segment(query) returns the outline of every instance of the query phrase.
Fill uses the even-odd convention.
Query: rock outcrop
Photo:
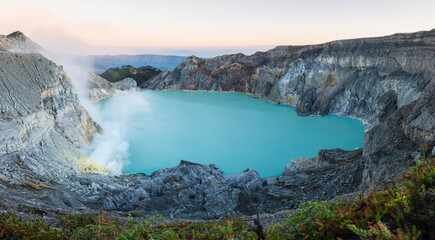
[[[117,82],[112,83],[112,85],[115,89],[122,90],[128,90],[132,88],[136,88],[137,86],[137,82],[132,78],[126,78],[122,80]]]
[[[39,53],[45,50],[29,38],[25,36],[22,32],[16,31],[6,36],[2,35],[0,35],[0,50],[5,50],[16,53]]]
[[[88,95],[90,100],[96,102],[105,98],[107,98],[115,94],[115,90],[112,84],[105,79],[93,73],[88,73],[89,85],[89,95]]]
[[[97,75],[92,73],[88,73],[89,77],[89,96],[90,100],[95,102],[114,95],[116,90],[122,91],[126,90],[135,89],[137,88],[137,83],[134,79],[130,78],[126,78],[120,81],[112,83],[101,77]]]

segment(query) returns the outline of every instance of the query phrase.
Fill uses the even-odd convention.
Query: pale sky
[[[7,34],[16,30],[21,31],[47,49],[67,53],[88,54],[142,53],[168,53],[187,50],[194,52],[202,51],[221,52],[236,50],[243,52],[252,52],[256,50],[265,50],[277,45],[299,45],[319,43],[340,39],[379,36],[402,32],[413,32],[435,28],[435,0],[262,0],[156,0],[152,1],[140,0],[0,0],[0,34]]]

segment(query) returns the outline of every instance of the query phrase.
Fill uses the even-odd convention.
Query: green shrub
[[[0,239],[59,239],[63,239],[68,238],[61,230],[54,228],[49,225],[45,224],[42,220],[38,220],[34,222],[30,219],[24,219],[20,217],[13,213],[0,213],[0,228],[1,230],[0,235]]]
[[[130,65],[125,65],[120,68],[118,67],[114,68],[110,68],[100,75],[100,76],[104,78],[110,82],[116,82],[124,79],[130,77],[134,79],[137,83],[139,85],[143,83],[162,72],[161,70],[154,68],[150,66],[144,66],[137,68],[134,67]]]

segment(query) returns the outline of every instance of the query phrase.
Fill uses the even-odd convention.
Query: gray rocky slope
[[[0,50],[6,50],[17,53],[35,53],[39,52],[44,51],[44,49],[36,43],[34,42],[29,38],[25,36],[22,32],[17,31],[7,35],[0,35]]]
[[[178,167],[160,170],[150,175],[140,174],[113,176],[98,174],[84,174],[80,171],[84,156],[76,148],[89,140],[99,129],[80,104],[67,76],[60,68],[39,54],[19,54],[4,46],[0,53],[0,196],[6,196],[20,204],[47,208],[137,211],[146,214],[158,213],[171,217],[194,218],[213,218],[253,214],[257,206],[261,205],[260,212],[269,212],[296,207],[301,202],[319,199],[328,199],[371,186],[374,181],[387,179],[401,173],[406,163],[412,162],[422,142],[434,146],[435,78],[435,31],[409,34],[400,34],[379,38],[338,41],[320,45],[297,47],[278,47],[267,52],[246,56],[239,54],[222,56],[207,60],[190,57],[175,69],[164,72],[149,81],[141,87],[155,89],[178,89],[246,92],[274,102],[296,106],[300,115],[313,115],[335,114],[361,118],[370,128],[365,137],[363,149],[353,151],[333,150],[321,150],[316,158],[294,160],[285,169],[281,177],[262,179],[254,169],[240,174],[224,176],[218,168],[182,161]]]
[[[20,191],[14,186],[28,187],[34,189],[51,189],[52,182],[62,182],[68,176],[80,173],[79,168],[80,160],[85,157],[79,152],[78,147],[91,139],[94,133],[98,131],[99,127],[90,117],[87,112],[80,104],[69,80],[59,67],[39,54],[25,54],[0,51],[0,179],[3,184],[1,189],[7,189],[11,191]]]

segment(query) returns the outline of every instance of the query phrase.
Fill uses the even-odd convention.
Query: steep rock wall
[[[58,180],[66,175],[77,173],[77,164],[83,157],[77,147],[88,141],[99,128],[80,104],[69,80],[63,71],[52,62],[38,54],[24,54],[5,52],[0,52],[0,157],[2,172],[6,176],[10,174],[20,179],[36,179],[41,175],[49,175],[54,179]],[[22,170],[16,171],[18,167]]]

